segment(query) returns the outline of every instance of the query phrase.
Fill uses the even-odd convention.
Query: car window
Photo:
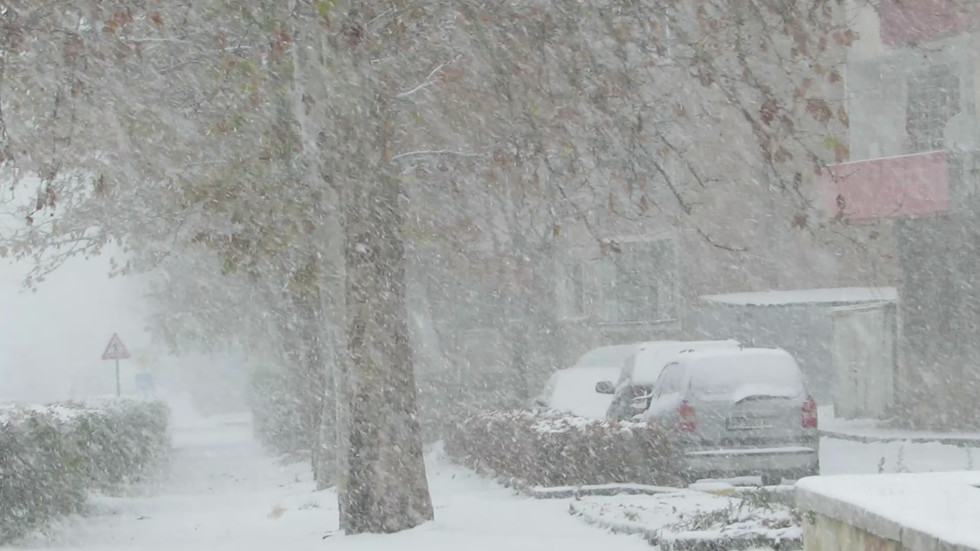
[[[654,389],[654,397],[658,398],[665,395],[679,392],[682,386],[683,374],[683,369],[677,362],[666,365],[663,370]]]
[[[646,410],[650,402],[651,386],[623,384],[618,387],[612,402],[607,411],[607,419],[614,420],[623,420]]]
[[[623,362],[619,377],[617,381],[617,386],[622,386],[631,380],[635,366],[637,354],[633,353],[628,357]]]

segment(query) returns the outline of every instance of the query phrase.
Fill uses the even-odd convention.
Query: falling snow
[[[0,548],[421,548],[774,547],[846,546],[840,522],[868,545],[913,544],[860,524],[862,515],[880,515],[939,544],[977,546],[964,514],[918,513],[935,495],[930,479],[962,490],[980,467],[980,297],[974,282],[980,266],[980,91],[980,5],[972,0],[727,0],[486,3],[478,0],[305,0],[106,2],[99,0],[0,0]],[[740,359],[767,355],[786,360],[765,370]],[[692,359],[711,356],[711,369],[692,370]],[[878,496],[903,498],[901,515]],[[841,502],[829,509],[813,495]]]

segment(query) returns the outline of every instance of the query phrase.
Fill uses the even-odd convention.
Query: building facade
[[[917,427],[944,429],[976,425],[980,410],[976,397],[980,387],[980,352],[975,339],[980,323],[980,294],[974,279],[980,264],[980,220],[978,216],[978,163],[980,83],[980,3],[958,0],[924,0],[913,2],[885,0],[875,7],[863,2],[852,2],[851,19],[858,37],[847,54],[846,80],[851,161],[831,167],[823,177],[825,203],[835,216],[854,224],[890,224],[898,253],[900,276],[899,398],[895,417]]]

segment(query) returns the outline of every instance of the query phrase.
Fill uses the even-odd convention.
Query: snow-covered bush
[[[286,372],[265,368],[259,368],[252,374],[250,400],[250,404],[253,415],[255,435],[266,448],[278,454],[287,455],[295,459],[308,458],[314,445],[314,435],[319,428],[320,410],[311,410],[310,405],[297,397],[300,391],[298,382]]]
[[[96,405],[67,404],[41,407],[0,407],[0,543],[16,538],[58,516],[78,511],[84,503],[87,490],[111,491],[121,485],[138,480],[158,468],[169,448],[167,429],[168,411],[164,404],[157,402],[115,401]]]
[[[104,490],[111,490],[121,484],[136,482],[157,469],[169,449],[169,439],[167,430],[168,408],[161,402],[120,401],[102,409],[82,409],[73,420],[71,432],[78,455],[80,472],[85,476],[88,486]]]
[[[449,430],[445,440],[446,453],[453,459],[472,468],[533,486],[558,486],[614,483],[673,484],[676,477],[672,464],[672,450],[664,435],[645,423],[595,421],[543,410],[530,411],[488,412],[473,414],[462,419]]]

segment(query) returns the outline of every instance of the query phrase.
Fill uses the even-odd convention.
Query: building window
[[[960,82],[958,77],[949,66],[938,66],[914,73],[908,78],[907,132],[912,153],[944,149],[943,136],[946,122],[960,111]]]
[[[600,321],[612,323],[648,323],[675,320],[676,255],[673,240],[658,240],[654,241],[625,243],[620,245],[618,253],[614,252],[593,264],[593,270],[597,271],[595,279],[598,285],[598,306],[596,314]]]

